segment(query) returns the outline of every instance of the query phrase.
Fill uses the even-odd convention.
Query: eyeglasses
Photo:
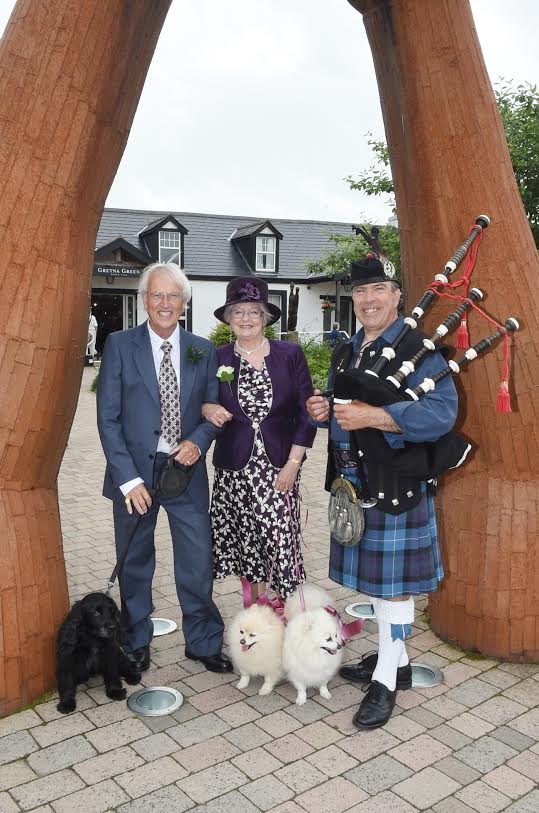
[[[256,309],[253,308],[248,310],[238,309],[232,309],[231,314],[234,318],[240,319],[243,317],[247,317],[253,319],[262,317],[262,314],[258,308]]]
[[[178,293],[169,293],[157,292],[148,293],[149,298],[154,302],[159,302],[167,298],[173,305],[183,300],[182,294]]]

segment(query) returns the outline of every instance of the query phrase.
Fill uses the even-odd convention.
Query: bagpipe
[[[369,369],[345,369],[351,358],[342,357],[336,365],[332,395],[337,402],[361,401],[375,407],[382,407],[404,401],[416,401],[434,389],[447,375],[456,374],[503,338],[504,344],[504,366],[497,408],[499,412],[511,411],[508,391],[509,359],[508,341],[510,334],[519,328],[518,320],[511,316],[501,325],[485,313],[478,304],[484,297],[478,288],[468,289],[471,273],[475,264],[479,242],[490,221],[486,215],[481,215],[476,220],[467,237],[446,263],[443,274],[438,274],[413,310],[411,316],[405,318],[401,329],[391,344],[383,348]],[[356,452],[362,506],[368,508],[376,504],[385,512],[396,515],[413,508],[421,498],[421,483],[427,481],[435,484],[436,478],[444,472],[462,465],[472,448],[470,443],[457,433],[448,432],[434,442],[414,443],[404,442],[402,448],[391,448],[380,430],[366,428],[351,432],[352,449]],[[495,331],[468,349],[460,359],[452,361],[437,374],[425,379],[415,388],[406,387],[406,380],[429,354],[438,349],[438,343],[460,323],[456,347],[467,347],[467,313],[474,310],[496,327]],[[418,330],[418,324],[433,302],[443,297],[458,300],[459,304],[436,329],[430,339]],[[449,277],[467,257],[465,273],[456,283],[449,283]],[[460,286],[465,286],[464,297],[455,292]],[[440,348],[443,355],[447,353],[447,348]]]

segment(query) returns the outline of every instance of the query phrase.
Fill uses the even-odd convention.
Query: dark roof
[[[171,214],[167,214],[166,216],[161,216],[147,224],[139,233],[140,238],[151,232],[155,231],[159,228],[164,226],[168,222],[173,222],[177,226],[179,231],[187,234],[187,229],[179,222],[175,216]]]
[[[351,234],[351,223],[323,221],[275,219],[177,212],[162,212],[106,208],[103,213],[96,240],[96,250],[121,236],[146,256],[146,250],[138,235],[151,223],[155,225],[170,215],[180,222],[189,231],[184,240],[184,260],[185,270],[190,277],[224,278],[245,275],[247,270],[245,264],[229,239],[235,230],[247,225],[271,223],[283,236],[279,250],[279,273],[263,275],[268,279],[304,279],[308,277],[306,266],[308,260],[317,260],[335,247],[328,237],[331,232]]]
[[[276,234],[277,237],[282,239],[283,235],[275,228],[272,222],[268,220],[258,221],[253,223],[238,227],[230,238],[233,240],[238,240],[255,234],[267,227]]]
[[[147,263],[148,259],[147,253],[141,251],[131,243],[127,242],[123,237],[119,236],[112,240],[108,243],[104,244],[97,249],[95,253],[95,259],[98,259],[109,254],[118,249],[122,249],[121,250],[140,262]]]

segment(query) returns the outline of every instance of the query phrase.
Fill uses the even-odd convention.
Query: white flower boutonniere
[[[234,379],[234,368],[230,366],[221,365],[217,370],[216,377],[222,382],[232,382]]]

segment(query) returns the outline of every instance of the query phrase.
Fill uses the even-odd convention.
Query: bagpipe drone
[[[467,237],[446,263],[443,274],[438,274],[404,323],[401,330],[390,345],[383,348],[368,370],[347,369],[350,358],[351,348],[337,360],[332,394],[336,401],[359,400],[372,406],[381,407],[403,401],[416,401],[435,388],[446,375],[456,374],[499,341],[504,340],[504,366],[497,408],[501,412],[511,411],[508,387],[509,365],[509,336],[520,327],[514,316],[500,324],[485,313],[478,304],[484,296],[478,288],[468,288],[481,238],[490,221],[486,215],[481,215],[476,220]],[[403,448],[391,448],[380,430],[362,428],[351,433],[359,464],[358,471],[361,487],[361,504],[367,508],[376,504],[385,512],[397,515],[419,504],[421,482],[435,482],[439,475],[462,464],[472,447],[466,439],[454,432],[446,433],[434,443],[404,443]],[[470,348],[456,361],[450,360],[447,366],[431,378],[426,378],[415,388],[406,387],[406,378],[419,367],[423,359],[437,348],[437,344],[458,325],[457,348],[468,347],[466,318],[469,311],[476,311],[497,329]],[[429,338],[418,330],[418,323],[436,299],[447,298],[460,302]],[[466,257],[464,276],[452,284],[449,278]],[[400,358],[407,358],[395,369],[397,347]],[[457,294],[457,289],[462,286],[464,295]]]

